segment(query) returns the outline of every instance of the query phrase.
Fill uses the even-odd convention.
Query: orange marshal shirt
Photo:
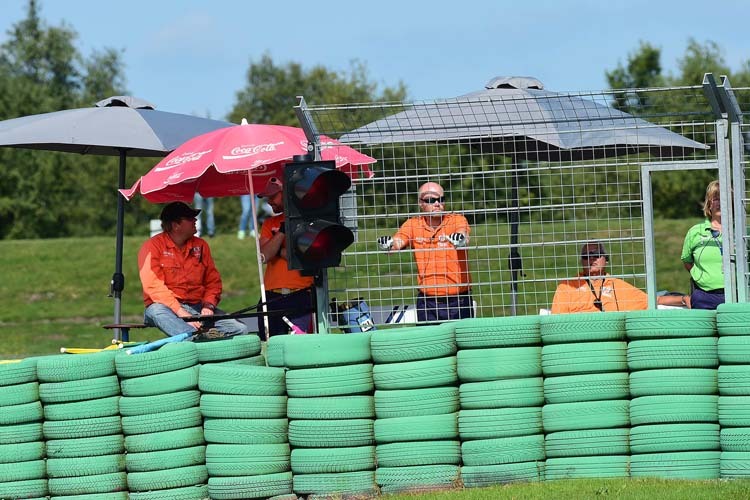
[[[573,313],[600,312],[594,305],[595,295],[600,296],[604,312],[639,310],[647,310],[647,294],[623,280],[607,276],[603,279],[594,278],[590,280],[594,290],[593,294],[586,279],[580,274],[578,278],[561,282],[558,286],[554,296],[551,310],[552,314]]]
[[[455,295],[469,290],[471,282],[466,248],[457,249],[448,240],[448,236],[455,232],[463,232],[468,238],[470,231],[470,227],[466,218],[460,214],[444,213],[441,225],[433,229],[422,216],[410,218],[399,229],[393,237],[406,242],[406,246],[413,248],[418,272],[418,284],[421,292],[427,295],[436,296]]]
[[[162,232],[152,237],[143,244],[138,255],[139,276],[142,284],[144,301],[146,308],[154,302],[164,304],[177,313],[180,309],[180,302],[218,305],[221,297],[222,287],[221,278],[212,258],[209,247],[205,241],[193,236],[187,241],[182,249],[178,248],[166,232]]]
[[[278,254],[266,262],[266,269],[264,275],[264,283],[266,290],[271,290],[283,288],[295,289],[308,288],[313,285],[313,277],[309,276],[302,276],[298,270],[288,270],[288,261],[279,254]],[[284,214],[279,214],[266,219],[262,225],[260,235],[261,239],[271,239],[284,220]],[[282,248],[284,248],[286,243],[282,242]]]

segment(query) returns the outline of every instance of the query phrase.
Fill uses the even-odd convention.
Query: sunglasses
[[[582,260],[586,260],[597,259],[604,256],[604,254],[600,253],[588,253],[586,254],[582,254],[581,257]]]
[[[421,201],[427,204],[444,203],[445,197],[443,197],[445,196],[437,198],[433,197],[429,197],[421,199]]]

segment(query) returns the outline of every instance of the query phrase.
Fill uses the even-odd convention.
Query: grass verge
[[[632,500],[737,500],[750,498],[750,480],[726,480],[692,481],[652,479],[575,479],[536,483],[528,483],[512,484],[483,488],[421,493],[405,493],[383,497],[392,500],[551,500],[601,500],[605,499]]]

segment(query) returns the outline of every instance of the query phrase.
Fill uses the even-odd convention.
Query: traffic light
[[[289,269],[301,270],[304,275],[313,275],[323,268],[338,266],[341,260],[341,252],[354,242],[353,232],[341,224],[339,213],[339,197],[351,187],[351,180],[346,174],[335,169],[335,161],[295,161],[285,164],[283,188],[287,258]]]

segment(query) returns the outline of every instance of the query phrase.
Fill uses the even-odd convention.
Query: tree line
[[[43,238],[112,234],[115,221],[117,157],[76,155],[0,147],[0,239]],[[69,25],[51,26],[43,19],[37,0],[28,0],[26,16],[9,28],[7,40],[0,46],[0,120],[92,105],[105,97],[128,94],[122,49],[104,47],[84,56],[76,46],[77,32]],[[295,95],[305,95],[310,102],[352,103],[407,100],[408,90],[404,83],[381,88],[369,75],[366,64],[354,60],[348,71],[337,72],[320,65],[306,67],[296,61],[278,65],[267,53],[249,63],[244,86],[236,92],[232,109],[225,119],[238,124],[243,117],[252,122],[298,126],[292,109]],[[717,43],[689,40],[684,57],[678,60],[678,74],[663,74],[660,49],[644,42],[615,68],[605,73],[612,90],[622,89],[690,85],[700,82],[705,71],[729,75],[734,87],[750,85],[750,62],[746,62],[734,73],[727,64]],[[662,216],[684,218],[687,214],[672,207],[683,205],[688,192],[691,200],[702,195],[704,179],[691,178],[655,184],[660,193],[654,197]],[[137,197],[126,209],[125,231],[130,234],[144,232],[143,221],[155,216],[159,210],[143,199]],[[644,109],[656,110],[656,104],[648,101],[648,94],[614,93],[613,106],[642,116]],[[216,211],[218,225],[234,229],[239,213],[239,203],[230,199],[219,199]],[[155,159],[128,158],[128,186],[153,166]],[[665,103],[665,109],[680,103]]]
[[[637,49],[629,53],[624,62],[620,62],[615,69],[604,72],[611,89],[615,91],[622,89],[642,89],[666,87],[685,87],[699,85],[705,73],[712,72],[718,80],[721,75],[727,75],[733,88],[750,87],[750,60],[743,61],[737,71],[731,69],[720,46],[712,40],[702,43],[690,38],[683,56],[677,59],[677,73],[664,73],[662,65],[661,49],[642,40]],[[655,213],[664,218],[702,217],[702,202],[707,184],[717,176],[715,171],[698,171],[687,174],[683,172],[666,172],[653,177],[654,205]],[[702,111],[707,121],[715,120],[705,103],[702,110],[696,104],[696,100],[690,91],[665,93],[624,91],[614,93],[613,106],[623,111],[638,115],[654,123],[666,123],[683,112],[687,116]],[[690,134],[692,139],[705,143],[714,142],[714,138],[707,136],[705,131],[695,130]]]

